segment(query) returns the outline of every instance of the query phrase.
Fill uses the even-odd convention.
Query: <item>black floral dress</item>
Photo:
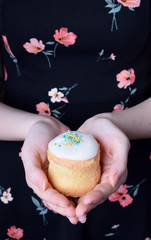
[[[102,112],[123,111],[143,101],[151,96],[151,15],[150,0],[75,0],[50,0],[33,0],[28,1],[22,0],[5,0],[0,2],[1,20],[1,41],[2,55],[4,64],[5,80],[5,103],[16,108],[25,110],[33,113],[54,116],[75,131],[85,120],[94,115]],[[88,215],[86,223],[73,225],[64,217],[46,208],[43,203],[26,184],[23,166],[20,158],[22,142],[0,141],[0,157],[1,161],[0,174],[0,239],[53,240],[103,240],[108,239],[115,240],[151,240],[151,140],[132,141],[128,164],[129,173],[126,183],[120,186],[117,192],[113,194],[101,205],[92,210]]]

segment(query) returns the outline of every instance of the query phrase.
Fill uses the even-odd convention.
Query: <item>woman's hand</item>
[[[130,148],[130,144],[128,139],[124,133],[114,124],[106,118],[104,118],[100,115],[96,115],[85,122],[78,130],[79,131],[92,134],[98,141],[100,145],[101,149],[101,179],[97,186],[94,189],[94,190],[83,196],[79,198],[76,209],[76,215],[80,222],[85,222],[87,213],[92,209],[98,205],[102,203],[114,192],[119,188],[122,183],[124,183],[127,177],[127,163],[128,153]]]
[[[26,180],[29,187],[33,189],[33,190],[43,201],[45,206],[59,213],[64,216],[68,217],[72,223],[76,223],[77,219],[75,216],[75,204],[70,200],[52,188],[51,184],[48,181],[47,175],[48,167],[47,152],[48,144],[53,138],[62,133],[68,130],[69,128],[54,118],[48,118],[46,117],[43,121],[39,121],[32,126],[24,142],[22,150],[22,160],[24,165]]]

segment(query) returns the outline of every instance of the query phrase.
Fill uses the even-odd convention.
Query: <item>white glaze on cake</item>
[[[69,131],[60,135],[55,138],[50,142],[49,143],[48,147],[52,154],[60,158],[62,158],[80,161],[81,160],[87,160],[95,157],[97,154],[99,146],[97,142],[93,136],[92,135],[79,132],[75,131]],[[79,143],[76,142],[76,140],[72,142],[68,140],[67,139],[65,136],[73,136],[74,137],[78,140],[79,140]],[[71,138],[72,141],[72,138],[72,137]]]

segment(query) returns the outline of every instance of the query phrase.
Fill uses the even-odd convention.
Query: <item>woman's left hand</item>
[[[22,159],[25,171],[26,182],[31,189],[42,199],[44,204],[48,209],[53,210],[58,213],[68,218],[71,223],[75,224],[78,220],[75,215],[75,203],[70,199],[61,194],[56,190],[52,186],[48,179],[48,164],[49,166],[47,155],[48,143],[55,137],[62,133],[67,131],[69,128],[58,120],[52,117],[44,117],[32,125],[24,142],[22,149]]]
[[[127,175],[127,165],[128,153],[130,148],[130,144],[128,139],[126,135],[114,124],[108,119],[104,118],[100,115],[96,115],[85,122],[78,130],[79,131],[91,134],[97,139],[100,145],[101,149],[101,177],[100,181],[94,189],[94,190],[83,196],[78,199],[76,210],[76,215],[80,222],[84,223],[86,221],[86,217],[87,213],[98,205],[102,203],[126,181]]]

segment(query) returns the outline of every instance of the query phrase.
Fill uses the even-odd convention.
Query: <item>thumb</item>
[[[77,131],[85,133],[89,133],[89,131],[85,126],[85,124],[81,125],[77,130]]]
[[[26,167],[25,170],[26,179],[27,183],[29,186],[30,187],[34,190],[35,188],[43,192],[44,191],[48,188],[49,184],[46,176],[42,169],[36,166],[32,165],[29,166],[31,167]]]
[[[118,185],[119,186],[124,182],[126,181],[127,175],[127,166],[128,152],[127,148],[122,148],[118,147],[120,148],[114,153],[112,166],[111,166],[109,174],[109,181],[113,188]]]
[[[47,177],[45,173],[41,168],[41,160],[39,154],[36,154],[31,151],[30,150],[30,154],[24,154],[22,159],[24,167],[26,180],[29,187],[33,189],[34,188],[39,189],[41,191],[45,191],[49,185]]]
[[[32,188],[35,193],[42,199],[53,204],[54,205],[64,207],[68,207],[70,204],[69,200],[64,196],[56,191],[51,185],[48,181],[47,177],[45,173],[41,168],[40,163],[39,161],[35,162],[33,158],[32,160],[34,161],[29,163],[24,163],[25,167],[26,180],[29,187]]]

